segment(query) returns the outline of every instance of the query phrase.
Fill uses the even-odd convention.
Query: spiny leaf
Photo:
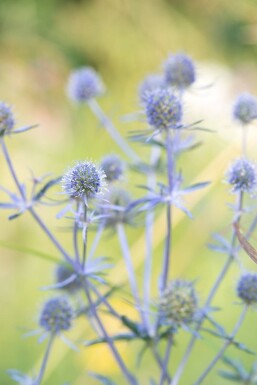
[[[101,375],[97,373],[91,372],[87,373],[92,377],[98,380],[104,385],[116,385],[114,381],[105,376]]]
[[[33,198],[34,201],[37,201],[41,199],[45,194],[49,188],[60,182],[61,178],[62,177],[58,177],[51,180],[46,183]]]

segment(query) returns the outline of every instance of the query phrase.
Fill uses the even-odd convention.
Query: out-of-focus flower
[[[191,84],[195,82],[195,67],[193,62],[191,58],[184,54],[180,53],[175,55],[170,55],[166,62],[164,63],[165,79],[167,84],[178,88],[183,89],[188,88]]]
[[[86,102],[91,99],[99,96],[103,94],[105,90],[105,88],[101,79],[97,73],[93,68],[87,67],[83,67],[78,69],[71,73],[68,81],[67,92],[69,97],[74,101],[79,103]]]
[[[253,120],[257,118],[257,99],[253,96],[252,95],[247,93],[242,93],[244,94],[239,95],[235,102],[233,110],[233,117],[237,120],[243,125],[247,125],[248,124]]]
[[[244,158],[240,158],[233,163],[228,171],[227,176],[227,182],[232,185],[232,192],[243,191],[251,193],[255,191],[257,187],[257,180],[256,165]]]

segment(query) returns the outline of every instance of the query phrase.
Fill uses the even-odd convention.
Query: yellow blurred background
[[[186,97],[185,112],[187,123],[204,118],[204,126],[216,131],[210,134],[202,133],[196,135],[205,144],[195,151],[184,154],[179,163],[187,182],[213,179],[211,186],[187,199],[187,206],[193,211],[193,222],[176,210],[174,221],[174,236],[172,276],[195,279],[202,304],[226,257],[211,252],[206,247],[211,233],[219,231],[224,235],[229,234],[232,213],[225,203],[234,201],[228,187],[223,183],[224,173],[232,159],[240,153],[240,131],[231,120],[231,107],[236,94],[243,91],[257,92],[257,19],[257,5],[256,1],[184,0],[0,0],[0,99],[14,106],[18,126],[37,123],[39,127],[34,131],[8,139],[8,145],[21,180],[29,183],[31,170],[38,176],[50,171],[57,177],[74,160],[88,158],[98,161],[106,152],[122,154],[86,107],[75,108],[67,99],[65,91],[67,78],[71,70],[82,65],[91,65],[102,75],[108,92],[99,102],[125,137],[130,130],[140,127],[136,122],[124,123],[120,117],[140,110],[137,93],[138,83],[149,73],[159,71],[168,54],[183,50],[196,61],[198,81]],[[23,252],[17,252],[5,245],[29,247],[56,256],[56,252],[37,226],[27,214],[14,221],[7,221],[7,212],[1,212],[0,267],[0,383],[4,385],[12,384],[5,371],[9,368],[17,368],[24,372],[36,373],[46,345],[37,343],[36,337],[22,338],[25,331],[37,328],[37,317],[44,299],[51,295],[39,289],[52,282],[54,264]],[[88,377],[87,370],[96,371],[113,376],[119,384],[125,384],[106,346],[81,348],[79,353],[74,352],[59,340],[54,347],[44,381],[45,385],[61,385],[67,382],[73,385],[96,384],[95,380]],[[225,309],[216,315],[230,331],[241,309],[236,304],[235,287],[239,272],[234,266],[215,297],[214,304]],[[182,385],[191,384],[220,346],[220,342],[208,337],[207,341],[198,343],[182,380]],[[99,255],[107,255],[114,258],[116,266],[112,276],[113,282],[121,283],[127,279],[116,238],[106,234],[98,250]],[[140,281],[144,252],[143,232],[140,227],[127,230],[133,257]],[[155,280],[158,275],[162,256],[165,222],[160,212],[154,232]],[[255,336],[256,313],[250,312],[238,337],[257,352],[257,340]],[[40,213],[68,248],[66,225],[55,220],[56,209],[39,208]],[[152,363],[150,354],[146,353],[141,364],[141,383],[147,383],[147,379],[158,372],[158,368]],[[120,344],[120,351],[134,370],[136,352],[143,347],[140,343]],[[178,362],[190,335],[180,332],[173,352],[171,370]],[[88,339],[90,327],[86,320],[80,319],[77,329],[69,336],[74,342]],[[2,156],[0,156],[1,184],[14,189]],[[133,310],[120,295],[113,300],[122,313],[133,314]],[[141,176],[130,174],[126,180],[138,197],[141,193],[133,185],[144,183]],[[254,125],[250,132],[250,156],[256,157],[257,134]],[[246,366],[250,367],[255,358],[231,349],[231,357],[241,357]],[[226,385],[228,381],[217,378],[217,367],[204,383]],[[243,264],[249,269],[256,270],[255,265],[242,253]],[[120,327],[107,318],[106,322],[112,333]],[[135,144],[135,150],[147,156],[147,150]],[[153,293],[157,295],[157,284],[153,282]],[[1,191],[0,200],[6,198]]]

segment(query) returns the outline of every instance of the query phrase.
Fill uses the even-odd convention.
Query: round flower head
[[[251,95],[247,93],[242,93],[244,94],[239,95],[234,105],[233,114],[234,118],[240,122],[241,124],[246,125],[250,123],[253,120],[257,118],[257,99]]]
[[[68,81],[68,85],[67,89],[68,95],[73,101],[78,102],[85,102],[91,99],[101,95],[104,93],[104,86],[101,79],[93,68],[87,67],[83,67],[79,69],[72,72],[70,76]]]
[[[57,284],[61,284],[66,281],[67,281],[74,276],[74,278],[71,282],[69,282],[66,284],[59,287],[59,289],[64,290],[71,294],[75,293],[76,292],[82,288],[81,281],[77,275],[75,278],[75,273],[68,267],[62,264],[58,265],[55,271],[55,279]]]
[[[166,62],[164,63],[165,79],[168,85],[174,86],[180,89],[184,89],[188,87],[195,82],[195,69],[194,64],[190,57],[184,54],[177,54],[175,55],[170,55]]]
[[[170,89],[157,89],[152,91],[147,94],[147,99],[145,105],[145,109],[148,123],[156,129],[163,130],[163,129],[176,128],[182,117],[182,108],[180,103],[176,96],[172,93]]]
[[[197,296],[195,290],[191,281],[181,280],[178,279],[171,282],[167,288],[163,292],[159,300],[159,310],[162,318],[165,323],[171,323],[177,325],[184,323],[188,323],[193,320],[197,309],[198,303]]]
[[[133,214],[126,210],[127,206],[132,202],[132,198],[128,192],[122,188],[111,185],[107,193],[104,198],[107,203],[102,206],[102,215],[105,215],[104,222],[105,226],[113,226],[119,223],[132,223]]]
[[[151,74],[146,77],[140,85],[139,88],[139,97],[141,101],[141,102],[145,103],[147,101],[148,93],[159,88],[163,88],[165,87],[165,83],[164,78],[162,75],[158,74]]]
[[[62,179],[62,185],[65,192],[68,195],[72,198],[79,198],[85,201],[87,198],[95,196],[97,193],[101,193],[102,190],[105,185],[105,175],[102,169],[97,167],[93,162],[89,161],[81,161],[76,163],[74,167],[70,168],[65,174]]]
[[[104,157],[101,163],[101,167],[103,170],[106,176],[106,181],[111,182],[117,180],[121,177],[124,171],[124,164],[123,162],[118,156],[114,155],[106,155],[108,156]]]
[[[10,107],[6,104],[4,102],[0,102],[0,135],[3,135],[4,133],[9,134],[13,128],[15,123],[13,114]]]
[[[47,301],[44,306],[41,313],[39,323],[42,328],[52,333],[58,333],[62,331],[70,329],[72,325],[73,313],[72,309],[69,303],[65,298],[61,297],[57,297]]]
[[[242,158],[235,161],[231,166],[227,174],[227,179],[228,183],[232,185],[232,191],[235,192],[239,191],[252,192],[256,189],[257,185],[257,176],[256,169],[255,165],[246,159]]]
[[[243,300],[246,304],[256,304],[257,302],[257,275],[248,273],[242,276],[239,281],[237,287],[237,294],[239,298]]]

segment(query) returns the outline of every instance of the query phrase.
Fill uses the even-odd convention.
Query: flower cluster
[[[227,174],[227,179],[228,183],[232,185],[232,192],[243,191],[250,193],[255,191],[257,187],[257,178],[256,165],[244,158],[240,158],[233,163],[230,168]]]
[[[247,304],[257,304],[257,275],[252,273],[247,273],[242,276],[239,281],[237,287],[237,294],[240,299]]]
[[[84,67],[74,71],[69,78],[67,89],[68,96],[74,101],[79,103],[88,101],[93,98],[100,96],[104,93],[104,86],[100,78],[94,69],[89,67]]]
[[[145,105],[145,110],[147,118],[149,125],[158,130],[166,130],[172,128],[177,128],[181,120],[182,116],[182,107],[177,97],[174,95],[170,89],[155,89],[147,94],[147,99]]]
[[[62,179],[62,183],[63,189],[66,194],[72,198],[79,198],[83,200],[87,198],[92,197],[99,193],[101,193],[105,185],[105,175],[102,169],[97,167],[93,162],[89,161],[79,161],[71,168],[65,173]]]
[[[41,327],[47,331],[53,333],[51,334],[56,334],[70,329],[72,325],[73,313],[72,307],[69,303],[66,298],[62,297],[58,297],[56,298],[52,298],[46,302],[42,310],[40,317],[39,323]]]
[[[257,99],[251,95],[247,93],[246,93],[239,95],[234,105],[233,115],[235,119],[239,121],[242,125],[246,125],[250,123],[253,120],[257,118]]]
[[[179,89],[183,89],[187,88],[192,85],[195,81],[196,76],[195,75],[195,69],[194,64],[190,57],[184,54],[178,54],[174,55],[170,55],[164,65],[165,77],[166,82],[170,85],[178,88]]]
[[[0,102],[0,135],[7,134],[9,134],[12,130],[14,126],[15,122],[13,114],[11,109],[8,105],[3,102]]]
[[[184,280],[178,279],[177,280],[171,281],[167,288],[164,291],[159,299],[159,311],[162,319],[165,323],[169,323],[179,325],[183,323],[187,323],[192,322],[196,313],[198,306],[198,299],[194,287],[193,282]]]

